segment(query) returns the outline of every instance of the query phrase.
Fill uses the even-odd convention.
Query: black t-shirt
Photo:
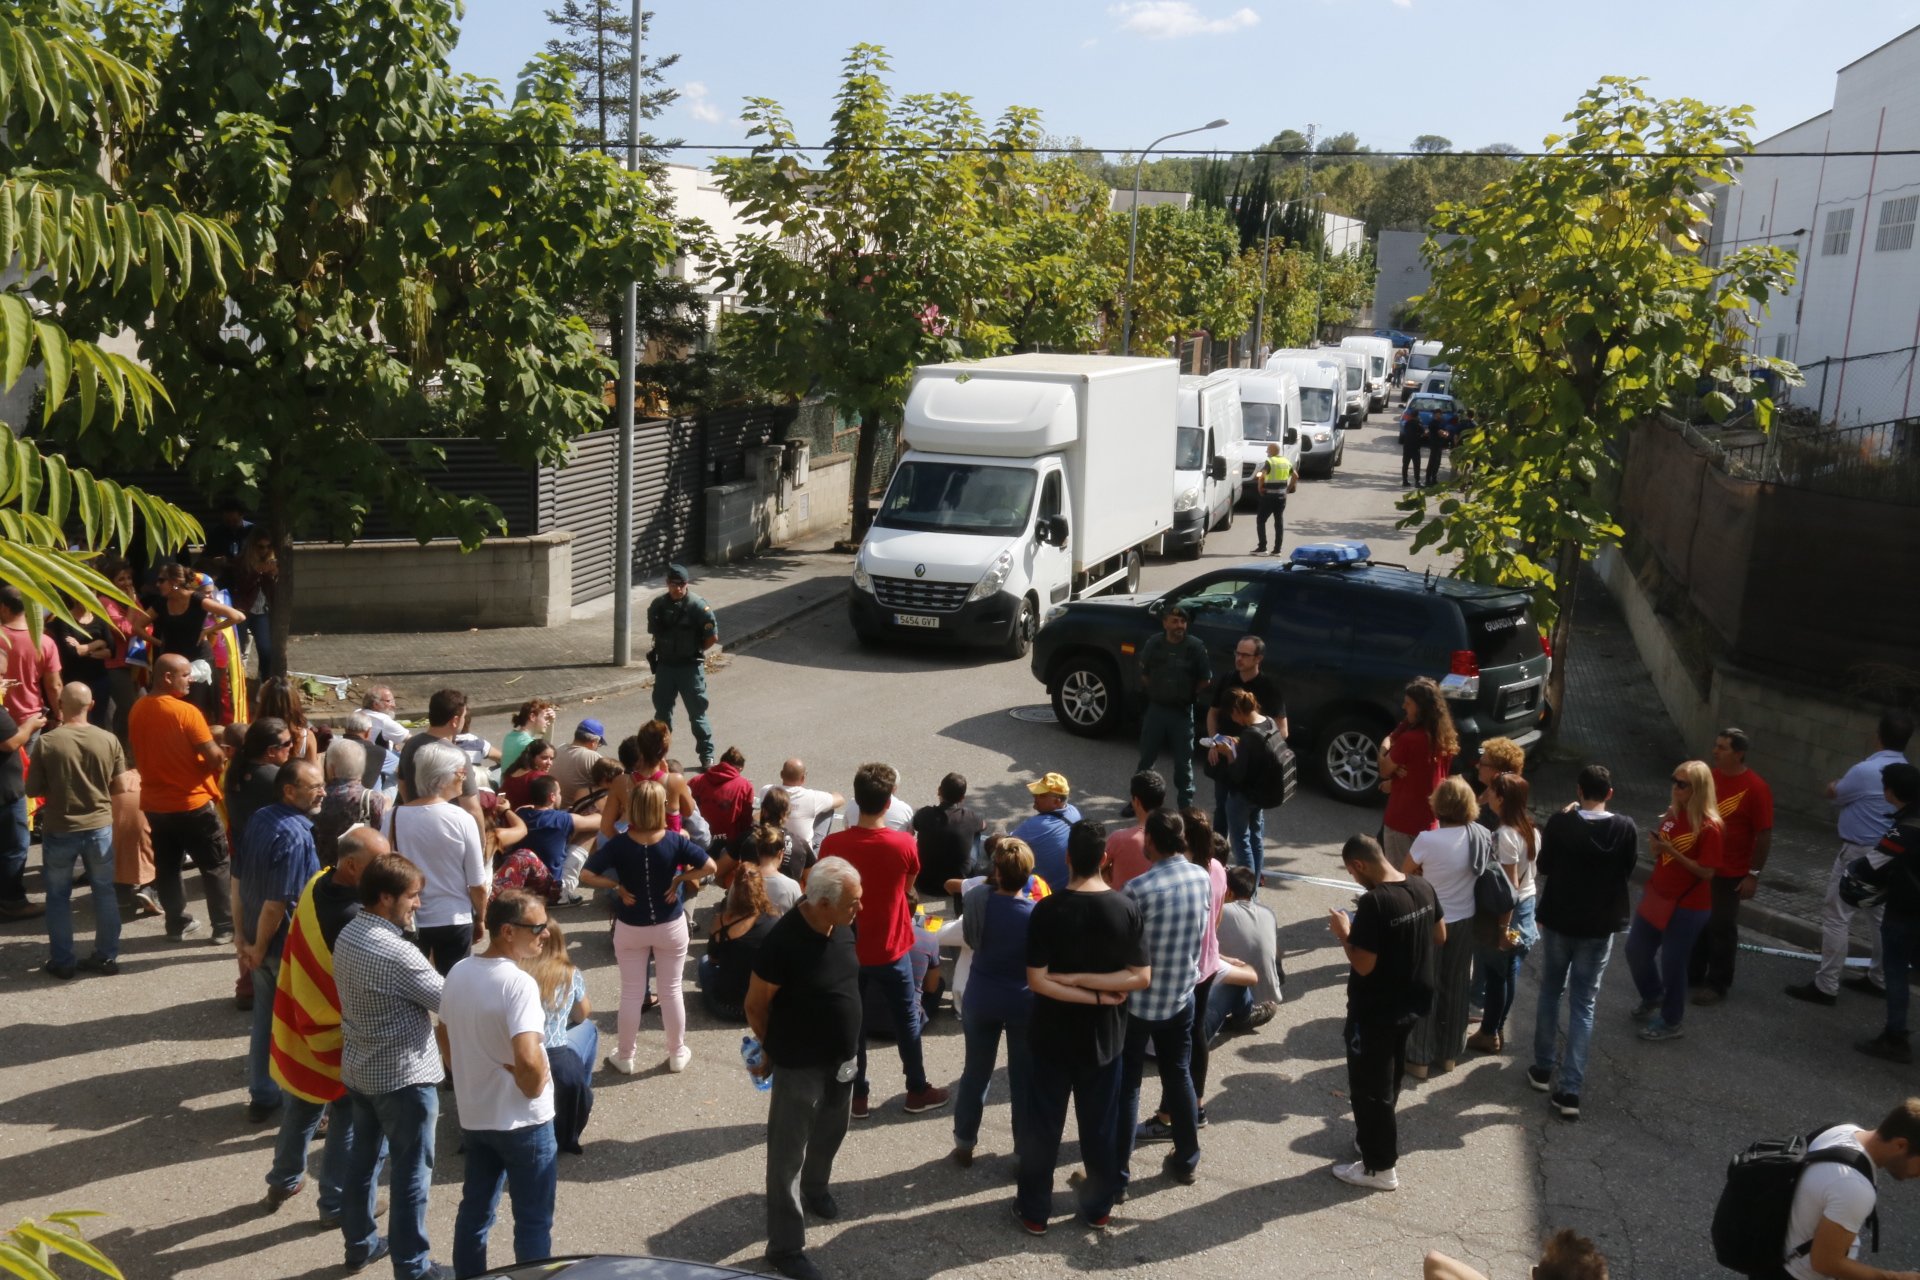
[[[75,652],[68,641],[76,644],[83,650],[96,641],[107,643],[110,651],[115,634],[106,620],[96,615],[86,626],[75,626],[58,617],[48,621],[47,632],[53,639],[61,660],[61,679],[93,685],[104,683],[106,676],[106,655],[92,656]]]
[[[1252,680],[1242,681],[1236,669],[1216,680],[1212,707],[1220,712],[1218,719],[1219,732],[1230,737],[1239,737],[1239,727],[1231,720],[1227,705],[1229,695],[1236,689],[1245,688],[1256,697],[1261,713],[1277,722],[1285,719],[1287,715],[1284,699],[1279,683],[1272,675],[1262,669]]]
[[[777,922],[778,917],[762,914],[743,933],[730,938],[724,928],[710,940],[708,953],[714,961],[714,979],[707,987],[708,993],[721,1003],[732,1006],[743,1006],[756,958],[767,937]]]
[[[1358,1020],[1409,1023],[1431,1010],[1436,982],[1436,948],[1433,941],[1434,923],[1441,919],[1436,891],[1423,876],[1380,885],[1361,895],[1354,913],[1350,942],[1356,948],[1372,953],[1377,958],[1373,970],[1365,976],[1350,971],[1348,987],[1348,1012]]]
[[[946,880],[966,877],[971,865],[975,841],[984,830],[985,823],[962,803],[947,807],[927,805],[915,811],[911,825],[918,847],[921,870],[915,884],[923,899],[932,899],[944,894]]]
[[[798,907],[782,915],[766,935],[753,962],[752,973],[779,988],[770,1005],[765,1051],[776,1067],[837,1066],[852,1059],[857,1052],[861,1018],[858,965],[852,928],[841,926],[824,935],[813,927]]]
[[[279,766],[262,762],[250,766],[242,764],[228,774],[225,784],[226,801],[232,839],[237,842],[245,832],[248,821],[258,810],[276,802],[279,798],[275,782]]]
[[[1027,965],[1063,974],[1110,974],[1149,963],[1141,914],[1134,900],[1120,892],[1061,891],[1037,902],[1028,923]],[[1119,1054],[1124,1036],[1126,1005],[1094,1006],[1059,1002],[1036,994],[1029,1035],[1036,1052],[1057,1060],[1074,1061],[1090,1058],[1098,1064],[1106,1064]]]
[[[20,799],[25,793],[21,751],[17,750],[0,752],[0,803],[10,803]],[[0,709],[0,740],[11,739],[19,732],[19,726],[5,709]],[[23,857],[25,853],[24,847],[21,851]]]
[[[162,653],[179,655],[191,661],[205,657],[205,641],[204,630],[207,615],[199,597],[195,595],[180,614],[171,613],[164,605],[151,615],[157,651],[152,655],[157,658]]]
[[[359,885],[343,886],[337,883],[331,873],[314,884],[313,892],[315,912],[323,939],[330,950],[334,947],[341,931],[362,909]]]

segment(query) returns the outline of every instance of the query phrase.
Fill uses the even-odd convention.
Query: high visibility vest
[[[1269,490],[1277,486],[1283,488],[1291,479],[1293,468],[1292,462],[1283,455],[1269,456],[1264,463],[1265,473],[1264,477]]]

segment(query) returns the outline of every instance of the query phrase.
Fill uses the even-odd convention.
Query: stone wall
[[[363,542],[350,545],[298,544],[296,584],[300,629],[327,632],[375,632],[562,625],[571,619],[571,534],[562,531],[529,537],[489,539],[467,554],[456,541],[406,542]]]

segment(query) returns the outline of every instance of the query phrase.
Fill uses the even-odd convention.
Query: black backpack
[[[1240,750],[1249,753],[1242,791],[1252,803],[1262,810],[1279,807],[1291,799],[1297,787],[1297,761],[1294,753],[1279,732],[1278,724],[1269,719],[1265,724],[1249,727],[1240,735]]]
[[[1812,1239],[1786,1246],[1795,1189],[1807,1166],[1822,1163],[1847,1163],[1873,1183],[1875,1170],[1865,1153],[1851,1147],[1836,1146],[1809,1153],[1810,1141],[1834,1126],[1828,1126],[1801,1137],[1760,1141],[1731,1159],[1710,1232],[1719,1265],[1748,1276],[1777,1274],[1787,1260],[1808,1254]],[[1874,1253],[1880,1248],[1877,1208],[1867,1221]]]

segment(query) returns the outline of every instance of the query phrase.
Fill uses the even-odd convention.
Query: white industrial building
[[[1915,27],[1839,70],[1832,109],[1759,142],[1743,164],[1739,182],[1717,192],[1708,261],[1717,262],[1741,247],[1768,242],[1792,249],[1798,255],[1797,284],[1757,320],[1757,351],[1798,363],[1808,384],[1789,393],[1788,402],[1818,409],[1822,420],[1844,425],[1884,422],[1920,414],[1920,377],[1916,377],[1916,355],[1920,353],[1920,245],[1916,245],[1916,223],[1920,221],[1920,27]]]

